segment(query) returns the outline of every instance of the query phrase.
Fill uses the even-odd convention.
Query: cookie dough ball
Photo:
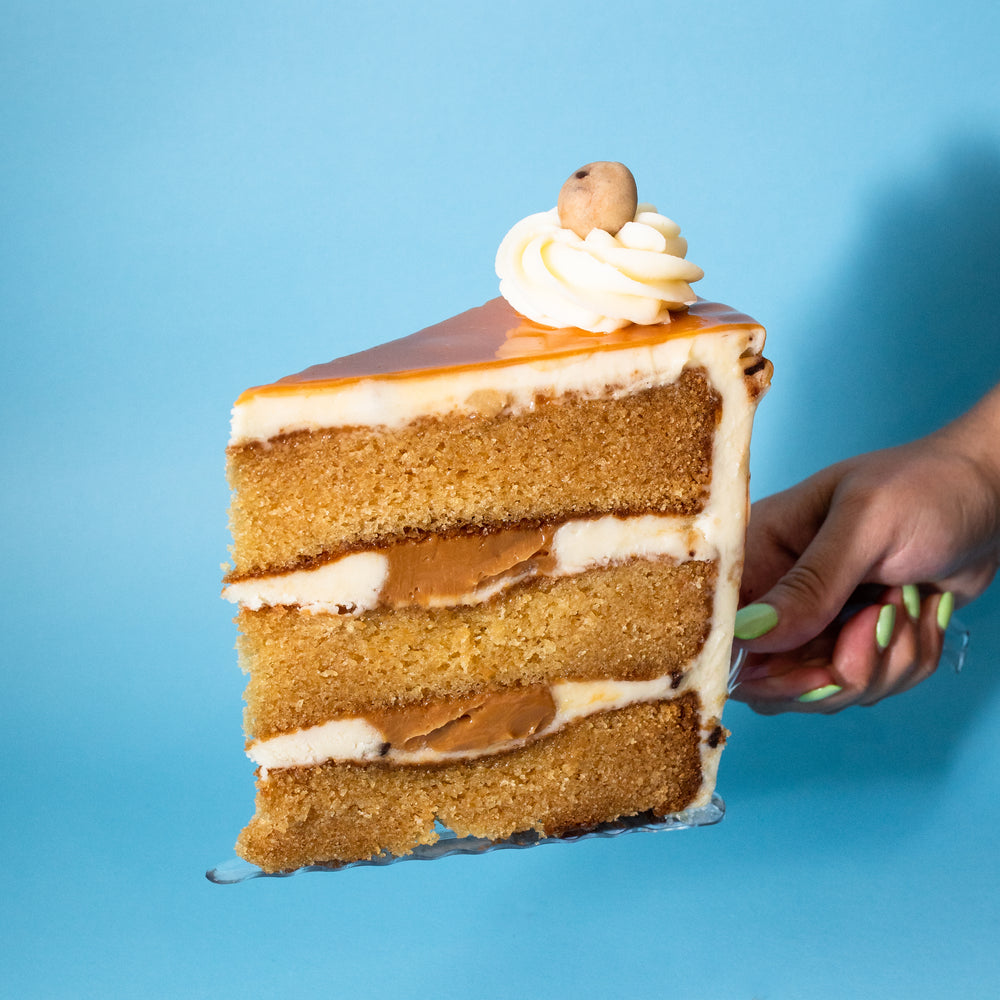
[[[557,207],[561,225],[584,239],[592,229],[602,229],[615,236],[624,224],[633,220],[637,206],[637,190],[634,176],[624,164],[612,161],[599,161],[582,166],[570,176],[561,189]]]

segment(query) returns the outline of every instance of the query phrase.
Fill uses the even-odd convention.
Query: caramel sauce
[[[687,310],[673,314],[671,322],[646,326],[630,325],[611,333],[596,334],[573,328],[554,329],[536,324],[522,316],[500,297],[403,338],[322,364],[312,366],[297,374],[287,376],[272,384],[250,388],[239,396],[237,405],[256,396],[299,392],[305,389],[323,389],[371,378],[398,379],[443,372],[451,373],[490,366],[499,367],[542,358],[552,358],[661,343],[671,339],[709,332],[758,327],[753,319],[722,304],[699,300]]]

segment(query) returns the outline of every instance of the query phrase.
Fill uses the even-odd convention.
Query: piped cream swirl
[[[535,322],[556,328],[573,327],[596,333],[608,333],[632,323],[645,325],[669,321],[669,313],[697,301],[689,283],[703,278],[703,270],[685,259],[688,244],[680,234],[680,227],[647,204],[639,204],[634,220],[625,224],[615,236],[595,228],[583,239],[561,225],[557,209],[534,214],[515,224],[502,241],[496,257],[496,271],[500,279],[500,291],[514,309]]]

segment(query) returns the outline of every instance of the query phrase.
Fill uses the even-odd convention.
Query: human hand
[[[869,704],[914,686],[936,670],[952,608],[972,600],[988,586],[1000,562],[1000,462],[994,452],[1000,439],[1000,392],[995,391],[977,409],[946,429],[912,444],[856,457],[824,470],[791,489],[756,503],[751,513],[736,635],[749,653],[733,697],[766,714],[789,711],[837,711],[852,704]]]

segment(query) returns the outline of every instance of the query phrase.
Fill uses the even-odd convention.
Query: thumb
[[[856,519],[835,504],[815,536],[797,561],[766,594],[753,604],[745,606],[737,614],[734,636],[754,652],[773,652],[796,649],[817,636],[835,619],[875,562],[861,538]]]

